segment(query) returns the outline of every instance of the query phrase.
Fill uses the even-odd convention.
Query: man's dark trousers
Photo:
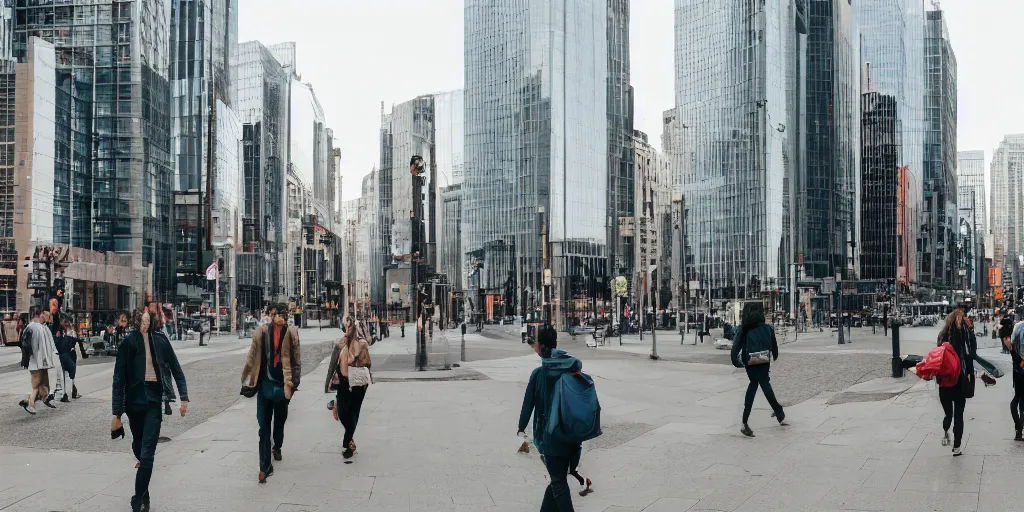
[[[281,449],[284,435],[284,427],[288,413],[288,400],[274,401],[267,398],[261,389],[257,394],[257,415],[259,431],[260,472],[268,473],[272,464],[272,449]],[[270,444],[273,439],[273,446]]]
[[[567,479],[568,472],[571,464],[571,459],[567,456],[556,456],[546,455],[545,464],[549,474],[550,482],[545,491],[541,508],[541,512],[574,512],[569,485]]]
[[[129,423],[129,427],[133,437],[132,444],[133,453],[139,462],[135,484],[135,495],[140,499],[148,493],[148,487],[152,476],[155,453],[162,425],[162,404],[158,402],[150,402],[147,406],[137,407],[129,407],[126,411]]]

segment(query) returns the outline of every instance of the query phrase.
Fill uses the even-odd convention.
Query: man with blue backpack
[[[582,365],[580,360],[557,347],[557,332],[547,322],[540,330],[536,341],[528,340],[542,359],[542,365],[532,371],[525,395],[518,427],[519,433],[523,434],[532,414],[534,443],[541,455],[551,480],[545,491],[541,512],[574,512],[566,475],[573,474],[583,485],[584,479],[576,471],[584,441],[595,438],[601,434],[600,421],[600,408],[593,380],[581,371]],[[590,482],[587,478],[584,493],[589,490]]]

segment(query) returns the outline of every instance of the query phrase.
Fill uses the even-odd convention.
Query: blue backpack
[[[545,439],[565,444],[577,445],[601,435],[600,416],[601,409],[593,379],[587,374],[581,372],[563,374],[554,385],[551,406],[544,432]]]

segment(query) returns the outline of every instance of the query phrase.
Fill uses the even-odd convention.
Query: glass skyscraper
[[[549,234],[555,321],[561,321],[570,301],[586,295],[586,281],[607,277],[608,199],[608,36],[609,6],[604,2],[541,0],[519,3],[466,0],[465,5],[465,126],[466,148],[463,245],[470,261],[482,264],[478,302],[487,296],[487,304],[504,304],[504,314],[519,313],[514,306],[521,299],[526,309],[540,306],[543,271],[542,226],[546,226]],[[490,307],[487,313],[496,315],[500,308]]]
[[[858,63],[853,10],[849,0],[815,0],[807,3],[806,17],[805,76],[801,77],[802,102],[794,107],[803,109],[802,136],[804,150],[796,158],[798,171],[793,173],[797,192],[795,208],[797,233],[795,261],[803,261],[803,278],[818,279],[833,276],[850,266],[851,241],[855,240],[856,227],[854,211],[858,178],[857,174],[859,101]]]
[[[284,69],[267,48],[256,40],[239,45],[239,57],[235,72],[238,82],[238,104],[237,109],[242,127],[242,242],[240,252],[237,256],[238,270],[237,280],[239,304],[256,310],[261,309],[267,300],[275,300],[284,296],[283,283],[279,272],[280,254],[283,249],[285,175],[289,143],[288,130],[290,72]]]
[[[148,291],[159,300],[171,300],[174,273],[172,235],[172,176],[170,132],[169,42],[170,10],[167,0],[140,0],[132,2],[101,0],[91,3],[18,0],[6,3],[14,8],[12,56],[20,62],[27,61],[28,37],[37,36],[54,43],[57,63],[57,100],[59,115],[57,141],[67,149],[57,153],[55,164],[55,242],[132,256],[134,302],[139,302]]]
[[[864,68],[863,87],[866,92],[876,92],[895,101],[902,145],[898,169],[890,171],[895,175],[900,174],[900,214],[906,221],[899,224],[901,253],[905,252],[906,259],[901,259],[897,273],[901,283],[918,282],[918,246],[923,184],[923,166],[922,161],[924,141],[923,112],[924,88],[924,12],[921,0],[860,0],[855,5],[855,18],[860,34],[860,60]]]
[[[925,94],[924,101],[923,193],[922,202],[923,216],[922,220],[920,281],[924,287],[932,289],[961,289],[962,282],[957,273],[959,267],[955,261],[961,258],[957,253],[958,227],[956,162],[957,118],[957,70],[956,59],[951,45],[943,11],[935,10],[926,13],[924,49]]]
[[[797,149],[790,137],[798,128],[788,91],[792,91],[798,74],[798,52],[796,41],[805,2],[752,2],[737,0],[675,0],[675,73],[676,119],[688,156],[681,182],[686,195],[685,233],[696,276],[715,298],[757,297],[762,282],[779,278],[785,214],[784,184]]]

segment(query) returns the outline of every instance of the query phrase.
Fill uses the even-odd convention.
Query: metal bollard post
[[[461,327],[461,361],[466,362],[466,347],[465,340],[466,326],[464,322]]]
[[[900,378],[904,376],[904,371],[900,351],[899,322],[894,320],[892,324],[892,372],[893,378]]]

